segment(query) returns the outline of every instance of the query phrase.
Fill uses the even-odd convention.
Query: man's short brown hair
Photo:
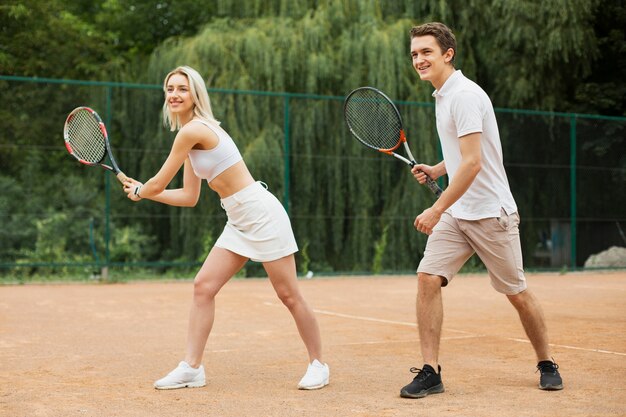
[[[416,37],[426,36],[430,35],[434,37],[440,47],[443,55],[448,49],[453,49],[454,54],[450,62],[453,63],[456,55],[456,39],[453,33],[445,24],[437,22],[432,22],[430,23],[426,23],[412,28],[410,32],[412,39]]]

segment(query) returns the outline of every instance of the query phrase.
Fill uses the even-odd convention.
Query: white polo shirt
[[[465,194],[448,209],[453,217],[466,220],[477,220],[490,217],[499,217],[503,207],[507,214],[516,213],[517,207],[511,192],[504,167],[501,143],[496,119],[492,104],[488,96],[481,87],[464,76],[460,70],[456,70],[446,81],[440,89],[434,91],[433,96],[436,100],[436,122],[446,168],[451,183],[461,163],[460,142],[463,136],[473,133],[481,132],[481,146],[482,168]]]

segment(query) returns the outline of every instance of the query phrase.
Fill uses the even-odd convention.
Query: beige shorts
[[[423,258],[418,267],[417,272],[440,276],[445,278],[442,286],[446,286],[463,265],[474,253],[478,255],[487,268],[494,290],[504,294],[513,295],[521,292],[527,288],[523,267],[519,230],[520,217],[517,213],[507,214],[503,210],[500,218],[487,218],[473,221],[456,219],[448,213],[444,213],[428,239]]]
[[[259,182],[255,182],[234,194],[220,201],[228,216],[228,221],[222,233],[214,245],[226,249],[257,262],[269,262],[296,253],[298,249],[291,226],[290,220],[280,201]]]

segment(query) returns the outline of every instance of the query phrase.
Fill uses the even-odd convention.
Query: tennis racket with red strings
[[[69,153],[73,156],[81,163],[90,166],[99,166],[114,173],[120,182],[124,182],[128,178],[119,168],[113,156],[107,132],[104,124],[99,116],[92,108],[82,106],[75,109],[67,116],[64,127],[64,133],[65,145]],[[110,162],[110,165],[104,163],[107,156]]]

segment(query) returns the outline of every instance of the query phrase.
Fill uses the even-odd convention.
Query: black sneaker
[[[417,374],[414,378],[412,382],[401,389],[401,397],[408,398],[422,398],[430,394],[443,393],[444,389],[441,378],[441,367],[438,366],[439,373],[436,373],[434,369],[429,365],[426,364],[422,369],[415,368],[411,368],[410,371]]]
[[[537,370],[541,372],[539,388],[543,390],[562,390],[563,388],[562,378],[561,377],[558,370],[558,365],[552,361],[540,361],[537,366]]]

